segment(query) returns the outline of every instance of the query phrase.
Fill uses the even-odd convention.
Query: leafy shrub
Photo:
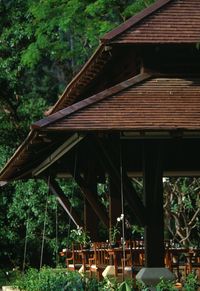
[[[29,269],[26,274],[22,275],[21,278],[16,281],[15,286],[19,288],[20,290],[33,291],[56,291],[61,290],[59,291],[70,290],[81,290],[79,291],[85,290],[85,282],[79,273],[75,272],[67,272],[64,270],[59,270],[47,268],[43,268],[39,271],[35,269]]]
[[[162,279],[157,285],[156,287],[156,291],[174,291],[178,290],[174,287],[175,285],[176,284],[172,281],[167,281]]]
[[[184,286],[184,290],[187,291],[197,291],[199,286],[197,275],[193,272],[189,274],[186,278]]]
[[[65,270],[59,269],[43,268],[39,271],[35,269],[30,269],[15,282],[15,286],[24,291],[74,291],[78,290],[83,291],[119,291],[150,290],[143,284],[137,283],[137,287],[133,287],[135,281],[131,280],[127,280],[121,283],[118,283],[115,278],[106,278],[100,282],[93,278],[88,278],[79,274],[78,272],[70,272]],[[190,273],[186,278],[184,286],[182,290],[187,291],[198,291],[198,282],[197,277],[194,273]],[[161,280],[156,287],[156,291],[173,291],[177,290],[175,287],[175,283],[167,281]]]
[[[19,277],[20,273],[17,268],[12,270],[8,269],[0,269],[0,289],[1,287],[1,286],[5,286],[13,284],[13,282],[15,282],[18,277]]]

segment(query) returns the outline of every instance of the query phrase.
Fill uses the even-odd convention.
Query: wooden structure
[[[120,191],[121,179],[123,180],[124,196],[133,214],[141,225],[145,225],[145,255],[147,267],[164,267],[163,220],[163,205],[162,176],[200,175],[200,69],[200,53],[196,46],[200,41],[200,0],[158,0],[157,2],[103,37],[100,45],[94,54],[68,86],[62,96],[52,109],[48,117],[38,121],[31,126],[31,131],[27,138],[3,169],[0,175],[0,181],[10,181],[16,179],[45,178],[51,174],[51,186],[69,212],[69,205],[55,181],[55,177],[67,177],[73,174],[75,154],[77,157],[77,172],[74,178],[80,187],[86,201],[85,206],[85,218],[94,240],[98,239],[98,233],[92,233],[95,227],[88,221],[97,221],[97,217],[107,227],[112,225],[121,212]],[[110,186],[110,201],[109,214],[98,199],[97,183],[109,176]],[[131,182],[133,176],[144,176],[144,199],[140,199]],[[120,173],[120,147],[123,160],[123,174]],[[77,223],[80,218],[74,213]]]

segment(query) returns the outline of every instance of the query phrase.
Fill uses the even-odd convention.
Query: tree
[[[196,178],[175,178],[173,179],[167,179],[164,184],[164,193],[165,201],[164,205],[165,215],[165,219],[166,227],[170,234],[170,236],[174,241],[186,246],[190,245],[198,245],[200,238],[200,222],[199,218],[200,208],[200,180]]]

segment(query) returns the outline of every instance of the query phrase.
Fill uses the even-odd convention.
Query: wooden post
[[[109,176],[109,230],[115,225],[117,220],[117,217],[121,217],[120,216],[122,212],[121,204],[120,187],[117,190],[119,191],[116,191],[116,187],[115,180],[112,176]],[[111,235],[110,230],[109,233],[109,239],[111,242]]]
[[[98,150],[99,148],[99,153],[100,161],[107,172],[115,179],[115,183],[117,187],[120,187],[120,183],[121,177],[119,169],[116,162],[118,159],[115,154],[113,147],[112,150],[105,146],[107,145],[98,138],[92,142],[94,143],[94,147]],[[146,215],[145,208],[137,193],[133,187],[133,186],[129,178],[125,172],[123,170],[123,183],[125,198],[129,206],[134,213],[134,214],[140,225],[145,225]]]
[[[147,216],[146,224],[145,229],[145,263],[146,267],[164,267],[164,230],[163,207],[163,195],[162,178],[161,155],[159,143],[151,142],[149,141],[144,143],[144,150],[143,161],[144,167],[143,171],[144,177],[144,203],[146,208]]]
[[[100,241],[99,232],[99,221],[100,221],[97,215],[91,206],[88,202],[86,198],[84,198],[84,229],[88,231],[93,242],[96,241]],[[85,180],[89,188],[95,197],[97,197],[97,177],[94,164],[93,162],[89,162],[88,164],[87,171],[85,174]]]

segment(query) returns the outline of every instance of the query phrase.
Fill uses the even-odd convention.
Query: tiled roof
[[[96,96],[91,97],[82,101],[74,107],[70,105],[68,108],[55,118],[54,117],[46,124],[47,130],[82,130],[86,131],[95,130],[169,130],[177,129],[194,130],[200,129],[200,78],[188,77],[151,77],[153,78],[135,84],[130,82],[127,87],[121,89],[117,92],[106,90],[104,94],[100,93],[101,95],[99,101]],[[44,123],[38,122],[39,127]]]
[[[145,73],[130,79],[98,94],[90,97],[66,108],[42,120],[37,122],[32,126],[32,130],[27,138],[8,162],[0,174],[0,181],[15,179],[30,178],[32,175],[32,170],[45,159],[74,132],[89,131],[101,131],[108,132],[117,130],[125,132],[128,131],[134,131],[144,133],[160,131],[169,133],[178,130],[183,130],[183,133],[188,130],[188,134],[192,132],[199,134],[200,128],[200,77],[180,77],[155,76]]]
[[[106,35],[102,40],[117,43],[195,43],[200,42],[200,0],[179,0],[163,1],[161,0],[152,5],[153,9],[150,7],[145,10],[138,15],[134,16],[128,20],[128,24],[124,23],[122,26],[117,28]]]
[[[52,114],[78,101],[82,95],[86,93],[88,87],[90,87],[93,81],[96,80],[101,81],[98,78],[110,60],[114,59],[113,48],[111,53],[107,50],[106,43],[158,43],[196,43],[200,42],[200,0],[159,0],[138,14],[132,17],[124,23],[105,35],[102,39],[102,44],[98,47],[96,51],[80,71],[68,85],[60,98],[47,114]],[[94,87],[92,84],[94,90],[99,90],[96,83]],[[123,54],[126,54],[125,49]]]

